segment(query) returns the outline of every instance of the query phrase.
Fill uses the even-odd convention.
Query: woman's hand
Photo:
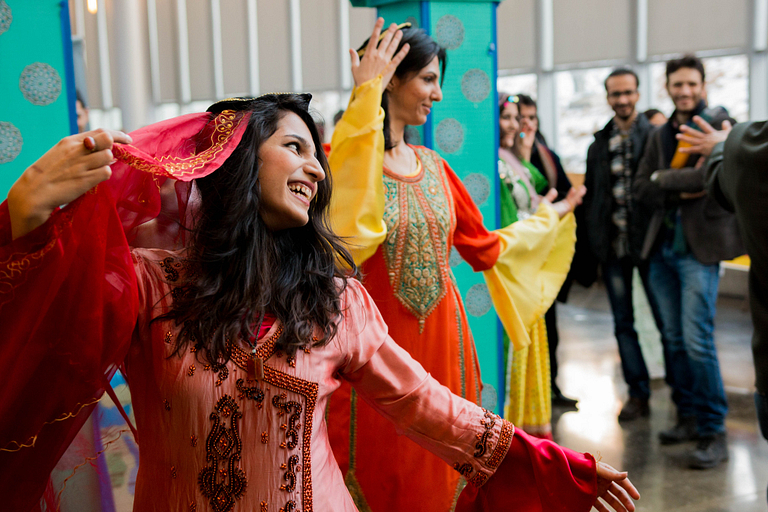
[[[635,510],[634,504],[632,498],[636,500],[640,498],[640,494],[627,477],[627,473],[618,471],[609,465],[602,462],[597,462],[597,495],[599,499],[595,501],[594,507],[600,512],[610,512],[609,506],[617,512],[631,512]]]
[[[543,201],[550,203],[558,214],[560,219],[572,211],[583,202],[583,198],[587,190],[583,185],[579,187],[572,187],[568,192],[566,196],[563,200],[553,203],[552,202],[557,196],[557,191],[554,189],[550,189],[548,193],[543,197]]]
[[[72,201],[111,176],[110,164],[114,161],[111,149],[114,143],[132,143],[130,136],[118,131],[109,131],[100,129],[64,138],[27,169],[9,190],[8,203],[13,239],[19,238],[46,222],[55,208]]]
[[[407,53],[410,48],[408,44],[403,45],[400,51],[395,55],[398,46],[402,38],[402,31],[398,30],[396,24],[392,23],[379,44],[379,39],[384,20],[383,18],[378,18],[361,60],[355,50],[349,49],[352,62],[351,70],[356,87],[382,74],[382,90],[388,85],[396,69]]]
[[[535,129],[531,123],[522,122],[524,123],[520,123],[520,128],[519,132],[515,137],[514,149],[517,156],[527,162],[530,161],[533,146],[535,142]]]

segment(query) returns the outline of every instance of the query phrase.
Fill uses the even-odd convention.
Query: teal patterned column
[[[0,74],[0,162],[0,201],[5,198],[10,187],[23,171],[61,138],[77,131],[74,109],[75,96],[69,12],[68,2],[59,0],[0,0],[0,54],[2,58],[2,70]]]
[[[378,7],[379,16],[385,18],[385,25],[409,21],[425,29],[440,45],[448,50],[447,68],[443,85],[443,101],[435,104],[427,122],[423,127],[410,127],[409,131],[420,143],[437,151],[451,166],[461,179],[483,214],[486,227],[493,230],[500,225],[496,174],[497,170],[498,125],[496,91],[497,66],[496,43],[496,2],[485,0],[445,1],[425,1],[351,0],[354,6]],[[463,297],[479,357],[484,388],[483,405],[499,413],[503,410],[504,366],[501,355],[501,327],[496,316],[482,275],[475,273],[454,249],[449,260]]]

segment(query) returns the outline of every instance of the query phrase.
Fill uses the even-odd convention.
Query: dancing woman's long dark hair
[[[177,353],[191,342],[201,349],[208,361],[215,364],[227,361],[231,356],[229,341],[252,336],[264,312],[274,314],[282,324],[283,332],[276,347],[292,355],[300,348],[327,344],[336,334],[341,313],[341,295],[346,286],[346,278],[356,270],[352,257],[329,227],[328,211],[331,195],[331,176],[316,126],[308,110],[309,95],[282,94],[263,96],[238,107],[252,112],[240,144],[219,170],[195,181],[200,194],[200,203],[187,252],[188,279],[181,292],[175,294],[171,311],[159,318],[173,319],[182,327],[175,346]],[[276,132],[280,118],[290,112],[298,115],[308,127],[317,150],[316,156],[326,174],[326,179],[318,183],[317,193],[309,208],[309,222],[304,226],[271,232],[263,222],[259,213],[261,204],[259,151],[263,143]],[[208,110],[217,113],[233,105],[228,103],[214,105]]]
[[[402,30],[403,36],[398,46],[396,54],[406,43],[410,45],[410,49],[403,60],[396,69],[394,76],[401,80],[406,80],[418,73],[437,56],[441,70],[441,85],[444,79],[447,60],[447,52],[421,28],[407,27]],[[396,145],[391,141],[388,111],[388,93],[385,89],[382,96],[381,105],[385,113],[383,132],[385,140],[385,149],[392,149]],[[361,45],[360,50],[368,45],[368,39]]]

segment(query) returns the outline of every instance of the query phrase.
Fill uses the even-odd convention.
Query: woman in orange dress
[[[445,70],[445,52],[421,29],[407,28],[398,32],[393,24],[379,43],[380,19],[364,50],[351,53],[355,85],[350,102],[333,135],[329,159],[335,182],[331,216],[333,230],[348,240],[355,262],[362,267],[363,282],[400,345],[436,379],[460,396],[480,405],[481,383],[478,359],[464,306],[449,265],[449,256],[453,247],[475,271],[484,271],[490,296],[514,346],[527,346],[529,328],[548,309],[569,270],[576,228],[571,212],[574,201],[543,205],[531,218],[494,232],[485,229],[481,215],[458,176],[437,153],[425,147],[405,143],[405,127],[424,124],[434,102],[442,100],[441,79]],[[385,422],[348,387],[343,387],[332,399],[329,420],[332,446],[359,509],[375,511],[408,510],[447,512],[454,508],[464,483],[460,466],[452,470],[399,435],[395,428]]]

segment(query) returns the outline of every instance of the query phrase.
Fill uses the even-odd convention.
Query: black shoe
[[[557,392],[553,392],[552,397],[552,405],[558,407],[577,409],[578,400],[568,397],[564,395],[558,390]]]
[[[646,399],[635,397],[630,397],[623,407],[618,418],[621,421],[630,421],[640,417],[648,417],[650,414],[648,399]]]
[[[696,418],[692,416],[679,418],[675,427],[659,432],[659,440],[662,445],[669,445],[678,444],[698,439],[696,423]]]
[[[689,467],[693,469],[708,469],[713,468],[723,462],[727,461],[729,457],[725,432],[713,435],[705,436],[701,436],[696,447],[690,454]]]

